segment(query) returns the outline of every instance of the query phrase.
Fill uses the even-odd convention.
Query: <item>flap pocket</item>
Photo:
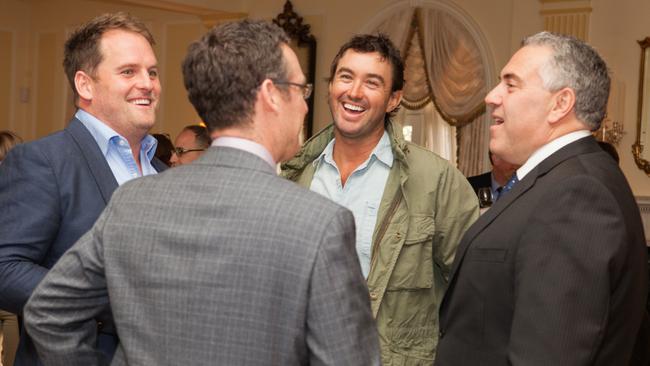
[[[470,248],[467,254],[466,260],[477,261],[492,262],[496,262],[500,263],[504,262],[507,257],[508,249],[490,248]]]
[[[405,239],[405,245],[409,245],[425,241],[432,240],[435,230],[435,224],[433,216],[427,215],[423,215],[419,216],[415,215],[412,215],[409,220],[408,230],[407,235]]]

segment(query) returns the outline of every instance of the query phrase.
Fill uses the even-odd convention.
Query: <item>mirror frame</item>
[[[642,153],[645,148],[650,148],[647,146],[644,147],[641,140],[642,125],[644,113],[648,113],[650,109],[650,100],[647,104],[645,101],[644,91],[645,71],[646,53],[650,48],[650,37],[646,37],[644,40],[637,41],[641,48],[641,54],[639,84],[639,95],[637,113],[637,129],[635,142],[632,146],[632,151],[636,165],[647,174],[650,175],[650,161],[643,159]]]
[[[315,84],[316,62],[316,51],[317,43],[315,38],[310,32],[310,25],[303,23],[303,19],[293,10],[293,6],[290,0],[287,0],[284,6],[283,12],[279,14],[273,19],[273,23],[281,27],[291,39],[296,41],[297,47],[306,49],[308,59],[306,63],[308,66],[308,70],[303,70],[306,74],[307,82],[312,84],[314,88],[311,95],[307,100],[308,110],[304,123],[303,130],[304,142],[311,137],[313,133],[313,111],[316,85]],[[301,58],[301,53],[294,49],[299,59]]]

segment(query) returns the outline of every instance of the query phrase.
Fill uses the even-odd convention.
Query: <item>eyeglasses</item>
[[[273,80],[274,84],[279,85],[285,85],[294,86],[298,87],[302,89],[303,99],[307,99],[311,96],[313,89],[313,84],[310,83],[302,84],[292,82],[284,81],[277,81]]]
[[[186,153],[191,152],[205,151],[207,149],[188,149],[181,147],[174,147],[172,150],[173,154],[174,153],[179,157]]]

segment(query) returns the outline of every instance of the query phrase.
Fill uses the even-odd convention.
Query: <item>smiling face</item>
[[[338,138],[343,137],[349,139],[361,140],[368,139],[380,139],[384,129],[384,119],[386,114],[397,107],[401,98],[401,91],[390,92],[393,83],[391,65],[376,52],[362,53],[349,49],[341,57],[329,86],[329,104],[335,126],[335,132]]]
[[[77,88],[80,92],[79,106],[102,121],[128,139],[132,138],[141,139],[153,125],[161,88],[158,76],[157,61],[149,42],[141,35],[123,30],[112,30],[103,34],[100,44],[100,48],[103,58],[97,67],[94,77],[86,76],[87,83],[83,86]],[[82,70],[76,73],[81,73],[85,75]]]
[[[552,54],[551,48],[538,46],[525,46],[515,53],[501,72],[501,82],[485,97],[485,102],[492,110],[492,116],[495,122],[490,128],[490,141],[489,150],[509,163],[520,165],[526,162],[530,155],[548,141],[551,135],[551,131],[548,121],[549,114],[553,108],[554,94],[544,88],[542,79],[539,73],[540,67],[548,61]]]

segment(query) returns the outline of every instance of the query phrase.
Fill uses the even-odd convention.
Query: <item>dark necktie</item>
[[[511,190],[518,181],[519,181],[515,172],[507,183],[503,186],[499,195],[499,197],[500,197],[504,195]]]

